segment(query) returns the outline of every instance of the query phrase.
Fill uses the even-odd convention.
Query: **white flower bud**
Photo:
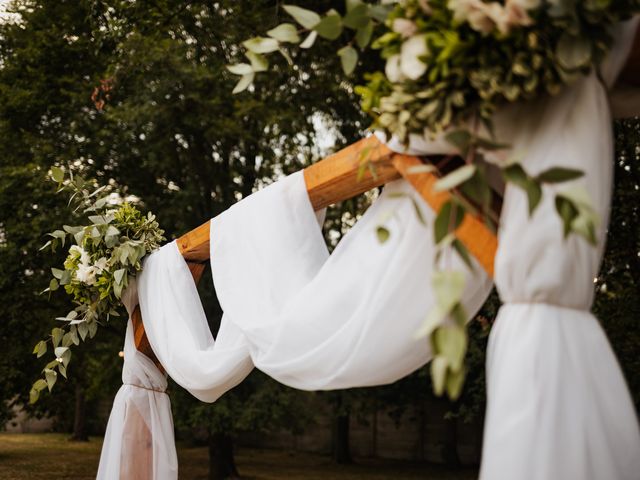
[[[427,65],[419,58],[428,54],[428,50],[426,42],[426,35],[416,35],[405,41],[401,47],[400,62],[400,68],[403,75],[412,80],[416,80],[422,76],[427,70]]]

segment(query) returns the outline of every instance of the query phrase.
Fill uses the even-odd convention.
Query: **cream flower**
[[[75,273],[76,279],[80,282],[84,283],[88,285],[93,285],[96,280],[96,272],[94,267],[86,264],[80,264],[77,269]]]
[[[392,28],[393,31],[400,34],[403,38],[407,38],[412,36],[416,33],[417,29],[416,25],[413,21],[403,18],[397,18],[393,21]]]
[[[94,265],[94,268],[97,274],[101,274],[104,270],[106,270],[108,265],[108,261],[105,257],[101,257]]]
[[[416,35],[405,41],[401,47],[400,60],[400,69],[403,75],[412,80],[416,80],[422,76],[427,70],[427,65],[419,58],[428,54],[428,50],[426,42],[426,35]]]
[[[400,68],[400,54],[396,54],[388,58],[386,64],[385,69],[385,73],[388,80],[394,83],[400,82],[406,79],[405,78]]]
[[[70,256],[75,259],[79,258],[82,264],[88,265],[90,261],[90,257],[88,253],[81,247],[77,245],[72,245],[69,250]]]

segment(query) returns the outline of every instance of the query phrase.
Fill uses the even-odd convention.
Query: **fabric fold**
[[[408,183],[400,180],[386,186],[383,193],[329,256],[318,221],[307,194],[301,171],[279,181],[241,201],[211,221],[211,259],[214,283],[224,314],[217,338],[212,337],[193,280],[174,242],[149,257],[139,279],[140,303],[147,335],[157,357],[175,381],[203,401],[213,401],[244,378],[255,366],[280,382],[304,390],[349,388],[390,383],[412,372],[431,359],[427,340],[415,336],[435,301],[430,288],[436,250],[429,227],[435,215]],[[470,317],[479,309],[493,286],[480,266],[469,272],[464,302]],[[468,271],[454,252],[444,252],[444,258],[451,268]],[[375,231],[383,225],[392,233],[387,242],[381,245]],[[425,224],[416,213],[419,208]]]
[[[166,377],[150,359],[136,349],[134,339],[132,321],[128,320],[124,349],[124,361],[122,377],[123,384],[115,398],[104,438],[97,476],[97,480],[140,479],[169,480],[177,479],[178,466],[170,402],[166,393],[167,383]],[[136,283],[134,279],[123,295],[122,301],[130,315],[138,304]]]

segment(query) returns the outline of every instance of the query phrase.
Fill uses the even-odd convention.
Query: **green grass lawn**
[[[469,480],[477,478],[477,472],[473,469],[453,471],[425,464],[379,460],[361,459],[355,465],[341,466],[333,464],[329,458],[319,455],[271,450],[241,449],[237,455],[237,462],[242,478],[254,480],[296,479],[315,480],[323,479],[352,480],[370,479],[375,480],[389,479],[400,480]],[[87,443],[68,442],[67,436],[59,434],[0,434],[0,480],[79,479],[95,479],[102,438],[93,438]],[[205,448],[193,448],[179,447],[180,479],[207,479],[207,452]]]

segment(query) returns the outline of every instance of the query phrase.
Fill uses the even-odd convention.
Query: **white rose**
[[[397,18],[393,21],[392,28],[393,31],[400,34],[403,38],[407,38],[412,36],[416,33],[417,29],[416,25],[413,21],[403,18]]]
[[[108,261],[105,257],[101,257],[94,265],[94,269],[95,269],[97,274],[101,274],[106,269],[108,265]]]
[[[427,70],[427,65],[419,58],[429,53],[428,52],[426,41],[426,35],[416,35],[405,41],[401,47],[400,60],[400,69],[403,75],[413,80],[416,80],[422,76]]]
[[[386,77],[392,82],[395,83],[405,80],[405,78],[400,68],[400,54],[396,54],[387,59],[385,70]]]
[[[87,265],[90,261],[90,257],[88,253],[81,247],[77,245],[72,245],[69,250],[70,256],[75,259],[79,258],[81,263]]]
[[[96,275],[94,267],[90,266],[86,264],[80,264],[77,269],[75,273],[77,280],[88,285],[93,285],[96,280]]]

